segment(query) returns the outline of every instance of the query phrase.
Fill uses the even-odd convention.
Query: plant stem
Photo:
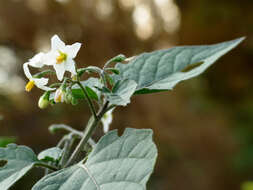
[[[84,134],[82,138],[76,148],[68,161],[64,167],[67,167],[71,165],[75,160],[81,151],[83,147],[88,141],[97,127],[100,121],[104,114],[107,110],[107,105],[108,107],[109,102],[106,102],[102,108],[99,112],[96,118],[92,117],[89,121],[85,129]]]
[[[82,137],[83,135],[83,133],[82,132],[75,129],[69,126],[62,124],[57,124],[59,125],[54,125],[50,126],[50,130],[55,131],[61,130],[61,129],[73,134],[74,135]]]
[[[59,170],[58,169],[57,167],[50,165],[46,163],[40,162],[39,162],[35,164],[35,166],[42,167],[55,171]]]
[[[69,134],[67,137],[66,141],[65,142],[63,150],[63,154],[59,164],[61,168],[64,164],[65,164],[69,156],[69,154],[71,150],[71,148],[75,139],[73,138],[73,134]]]
[[[88,104],[93,116],[94,116],[94,117],[96,121],[97,117],[94,105],[93,104],[86,91],[80,82],[81,81],[77,81],[76,84],[78,84],[82,90],[87,100]]]

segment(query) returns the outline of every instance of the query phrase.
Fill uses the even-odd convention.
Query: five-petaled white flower
[[[31,61],[32,59],[29,60],[30,62],[24,63],[23,66],[24,72],[26,76],[29,80],[29,81],[26,85],[25,89],[29,92],[34,86],[34,85],[41,89],[46,91],[53,90],[55,89],[53,88],[47,87],[46,85],[48,84],[48,80],[50,79],[46,78],[34,78],[31,74],[29,70],[29,69],[28,65],[32,65],[33,66],[38,67],[40,66],[38,62],[36,65],[36,62],[31,62]]]
[[[75,58],[81,46],[81,44],[79,43],[75,43],[71,45],[65,45],[65,43],[56,35],[54,35],[51,39],[51,50],[50,52],[46,54],[44,64],[53,66],[56,72],[57,77],[60,82],[63,78],[65,71],[68,71],[72,73],[72,75],[76,75],[76,72],[75,63],[73,59]]]
[[[113,109],[110,110],[104,114],[104,115],[101,120],[101,121],[103,125],[103,129],[104,133],[107,133],[109,131],[109,127],[112,122],[113,118],[113,113],[112,115]]]

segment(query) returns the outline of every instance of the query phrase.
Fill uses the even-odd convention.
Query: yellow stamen
[[[25,89],[27,92],[30,92],[33,87],[34,87],[35,83],[33,80],[31,80],[26,84]]]
[[[60,55],[56,58],[56,62],[57,60],[56,64],[60,64],[66,60],[67,58],[67,54],[63,53],[64,52],[59,51]]]

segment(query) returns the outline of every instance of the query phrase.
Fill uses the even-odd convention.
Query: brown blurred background
[[[79,66],[95,65],[102,66],[105,61],[120,53],[130,56],[143,52],[180,45],[194,45],[215,43],[243,36],[248,36],[244,43],[221,59],[204,74],[199,77],[179,84],[173,91],[155,94],[135,96],[129,106],[116,109],[112,128],[120,128],[121,132],[125,127],[142,128],[152,128],[154,132],[154,138],[159,150],[159,156],[155,171],[148,185],[148,190],[239,190],[242,182],[253,179],[253,87],[252,83],[253,75],[252,59],[253,55],[253,0],[119,0],[0,0],[0,115],[4,116],[0,124],[0,136],[17,136],[17,143],[31,146],[36,153],[44,149],[55,145],[60,135],[50,136],[47,127],[52,123],[64,123],[81,130],[89,116],[89,111],[85,103],[75,106],[60,104],[41,111],[37,106],[37,102],[42,91],[35,89],[30,93],[25,93],[24,88],[26,80],[23,73],[22,64],[35,53],[49,49],[51,35],[58,34],[68,45],[77,41],[83,44],[76,60]],[[21,190],[30,190],[34,180],[40,176],[39,170],[34,170],[12,189]],[[99,130],[97,136],[103,134]]]

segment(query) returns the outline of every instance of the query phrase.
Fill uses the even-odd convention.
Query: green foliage
[[[145,53],[141,54],[132,60],[127,64],[118,63],[116,67],[120,72],[120,74],[114,76],[114,80],[121,80],[128,79],[136,81],[138,85],[135,93],[137,94],[157,92],[167,90],[171,90],[178,82],[192,78],[202,73],[218,59],[232,49],[238,45],[244,38],[240,38],[235,40],[221,43],[213,45],[191,46],[185,46],[172,48],[165,50],[160,50],[149,53]],[[193,64],[199,63],[203,62],[204,63],[187,71],[183,70]]]
[[[116,84],[112,91],[112,92],[107,94],[108,96],[108,100],[112,105],[125,106],[129,103],[130,103],[130,99],[132,95],[133,95],[136,89],[137,85],[135,81],[126,79],[121,81],[120,81],[117,83]]]
[[[43,151],[38,155],[38,159],[44,161],[58,162],[60,159],[62,155],[62,151],[61,149],[57,147],[52,147],[54,148],[50,148]]]
[[[121,137],[118,136],[117,130],[111,131],[101,138],[97,144],[91,140],[92,135],[102,120],[106,133],[112,120],[112,115],[104,119],[105,113],[110,113],[116,106],[125,106],[129,103],[133,94],[142,94],[170,90],[179,82],[196,76],[202,73],[218,59],[241,42],[244,38],[240,38],[235,40],[218,44],[203,46],[185,46],[145,53],[130,59],[121,54],[109,60],[102,69],[95,66],[91,66],[84,68],[76,69],[72,62],[68,62],[72,72],[72,78],[64,77],[63,82],[50,85],[57,88],[47,88],[41,80],[36,80],[32,78],[32,82],[39,87],[46,90],[45,97],[43,95],[40,101],[48,100],[46,105],[39,102],[41,108],[47,107],[49,103],[53,104],[63,102],[68,103],[77,104],[79,99],[83,99],[87,101],[89,107],[92,115],[86,126],[84,132],[78,131],[64,124],[56,125],[52,125],[49,130],[53,133],[59,130],[63,130],[68,133],[61,140],[57,146],[43,151],[38,155],[38,159],[30,148],[23,146],[19,146],[12,144],[4,148],[0,148],[0,160],[8,161],[0,170],[0,189],[6,190],[25,174],[34,166],[44,167],[56,172],[47,175],[34,185],[33,190],[95,190],[99,189],[108,190],[120,189],[131,190],[145,190],[147,182],[153,170],[157,156],[157,150],[152,138],[153,133],[152,130],[142,129],[133,129],[127,128]],[[99,78],[90,78],[84,81],[80,81],[81,76],[85,73],[92,73],[98,74]],[[58,80],[62,80],[66,67],[55,67]],[[31,84],[31,79],[28,67],[24,67],[25,73]],[[76,139],[81,139],[72,153],[72,149]],[[39,64],[30,58],[30,62],[25,63],[33,65]],[[114,69],[106,67],[113,63],[117,63]],[[83,151],[87,154],[81,159],[79,153]],[[38,76],[46,74],[52,74],[52,72],[48,73],[42,71]],[[61,62],[62,57],[57,57],[51,61],[60,60]],[[59,37],[55,36],[51,39],[54,41]],[[46,55],[42,60],[47,60],[47,55]],[[120,63],[128,60],[130,63]],[[59,42],[58,45],[62,44],[65,48],[65,44]],[[71,48],[75,49],[76,44]],[[54,64],[62,64],[57,62]],[[94,101],[97,103],[95,107]]]
[[[85,89],[87,91],[88,95],[91,99],[93,99],[97,101],[99,100],[97,93],[91,88],[88,86],[86,86]]]
[[[30,170],[31,170],[36,163],[38,161],[36,156],[33,151],[29,148],[25,146],[18,146],[14,144],[10,144],[5,148],[0,148],[0,160],[3,161],[7,161],[7,162],[4,166],[0,168],[0,189],[2,190],[6,190],[10,188],[13,184],[23,176]]]
[[[101,93],[100,92],[97,88],[102,88],[103,86],[103,85],[98,78],[94,78],[93,77],[89,78],[89,79],[85,81],[81,81],[81,83],[84,87],[88,87],[90,89],[94,91],[94,93],[89,93],[89,97],[92,99],[96,99],[95,100],[100,97]],[[85,97],[80,87],[76,84],[72,87],[72,92],[74,97],[78,99],[84,99]],[[95,93],[98,95],[94,96],[94,94]]]
[[[242,184],[241,189],[242,190],[253,190],[253,182],[246,182]]]
[[[2,137],[4,136],[0,137],[0,147],[4,147],[9,144],[12,143],[13,143],[17,140],[16,139],[15,137]]]
[[[121,137],[118,136],[116,130],[110,132],[100,139],[100,140],[88,157],[88,161],[84,164],[80,163],[71,167],[53,173],[41,179],[33,188],[33,190],[74,190],[78,189],[83,190],[95,190],[99,189],[108,190],[116,189],[137,190],[142,190],[146,189],[146,183],[152,173],[157,155],[157,150],[155,145],[152,140],[152,131],[145,129],[132,129],[128,128]]]

